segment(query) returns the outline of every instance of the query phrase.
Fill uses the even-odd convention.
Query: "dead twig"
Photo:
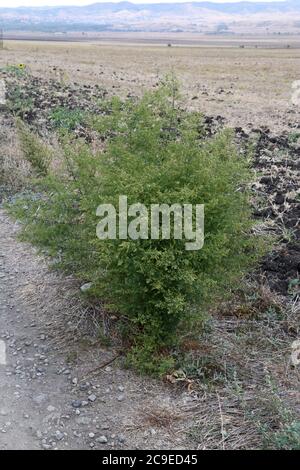
[[[114,362],[115,360],[121,356],[122,356],[122,353],[120,351],[118,354],[111,359],[105,362],[98,366],[94,369],[90,370],[87,374],[80,379],[79,382],[81,382],[85,381],[85,380],[96,372],[100,370]]]

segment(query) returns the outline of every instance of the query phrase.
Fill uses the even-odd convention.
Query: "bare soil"
[[[34,76],[62,80],[66,83],[73,83],[97,85],[112,94],[124,95],[131,94],[139,95],[145,90],[155,86],[166,74],[174,72],[181,81],[185,104],[207,115],[224,116],[229,126],[241,126],[247,129],[264,125],[275,131],[292,130],[299,125],[299,108],[292,104],[293,82],[299,79],[300,47],[286,48],[287,38],[269,40],[269,45],[276,44],[272,49],[259,38],[250,40],[245,38],[245,48],[240,48],[240,42],[228,43],[228,39],[216,39],[211,45],[187,46],[169,47],[165,44],[158,45],[137,43],[129,44],[133,37],[137,41],[142,38],[138,36],[120,37],[119,42],[73,42],[6,41],[4,50],[0,51],[0,67],[22,63],[26,64]],[[255,48],[255,40],[259,47]]]

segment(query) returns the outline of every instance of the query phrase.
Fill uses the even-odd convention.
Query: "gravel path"
[[[166,448],[181,449],[190,448],[185,439],[184,429],[187,425],[187,410],[193,406],[193,398],[186,393],[179,393],[154,381],[142,379],[112,363],[86,379],[87,372],[108,361],[113,357],[113,352],[85,339],[72,342],[63,339],[61,317],[68,317],[67,306],[56,301],[59,295],[56,285],[61,288],[62,278],[49,270],[44,260],[37,255],[32,247],[16,240],[18,225],[11,221],[4,212],[0,210],[0,395],[0,449],[82,449],[86,448],[121,449],[162,449]],[[66,326],[73,327],[70,319]],[[77,359],[70,360],[75,353]]]

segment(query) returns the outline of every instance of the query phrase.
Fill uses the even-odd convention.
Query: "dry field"
[[[156,40],[160,44],[152,45],[150,37],[142,44],[135,43],[140,37],[125,35],[122,40],[121,35],[113,40],[108,37],[93,43],[84,42],[6,41],[4,50],[0,52],[0,67],[9,64],[25,63],[34,75],[62,79],[66,82],[72,82],[96,84],[115,94],[140,94],[143,90],[153,86],[167,73],[174,72],[182,82],[182,88],[188,105],[209,115],[221,115],[226,118],[228,125],[249,128],[265,125],[275,131],[288,130],[296,126],[299,121],[299,110],[291,104],[292,83],[300,78],[300,52],[299,41],[290,38],[259,40],[243,38],[231,40],[212,39],[192,40],[192,35],[187,35],[186,40],[192,45],[175,45],[167,47],[167,37],[160,35]],[[291,44],[292,48],[287,48],[287,44]]]

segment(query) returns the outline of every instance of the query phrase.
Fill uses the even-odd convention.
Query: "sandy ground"
[[[141,94],[144,90],[156,85],[167,73],[174,73],[180,79],[185,102],[190,108],[202,111],[208,115],[223,115],[230,126],[241,126],[247,129],[264,125],[275,131],[292,130],[299,125],[300,107],[292,104],[293,83],[300,78],[300,48],[282,48],[282,43],[278,43],[278,48],[260,47],[256,49],[252,47],[240,48],[239,44],[229,47],[223,42],[218,45],[199,47],[127,44],[103,42],[91,43],[15,41],[6,41],[4,50],[0,51],[0,68],[10,64],[25,63],[33,74],[57,78],[66,82],[95,83],[115,94]]]

